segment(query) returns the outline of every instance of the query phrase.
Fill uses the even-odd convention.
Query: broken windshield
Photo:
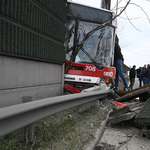
[[[110,66],[111,64],[113,49],[113,36],[114,28],[109,26],[106,26],[94,32],[85,42],[83,46],[83,48],[95,61],[98,65],[102,67],[106,66]],[[78,34],[78,44],[82,44],[81,43],[85,35],[86,34],[90,31],[97,27],[98,25],[99,24],[85,22],[81,21],[80,21],[79,25]],[[75,62],[86,63],[92,63],[92,61],[86,53],[81,50],[80,50],[77,55],[75,61]]]
[[[75,59],[75,62],[81,63],[85,63],[94,64],[94,62],[95,62],[99,68],[107,66],[110,66],[112,61],[113,47],[114,46],[113,42],[114,28],[110,26],[105,26],[96,31],[89,37],[88,37],[86,41],[84,42],[83,47],[78,53]],[[73,43],[75,30],[75,21],[71,20],[70,19],[67,23],[67,29],[68,31],[66,37],[66,52],[67,52],[66,56],[66,60],[70,61],[70,56],[72,53],[71,47],[73,47]],[[100,24],[86,22],[82,21],[79,21],[78,32],[76,42],[77,40],[77,45],[80,45],[86,34],[90,31],[97,27]]]

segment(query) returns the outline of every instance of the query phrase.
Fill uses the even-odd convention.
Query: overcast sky
[[[120,44],[122,51],[123,56],[124,54],[124,62],[127,66],[131,66],[136,65],[137,67],[144,66],[144,64],[150,64],[150,2],[147,0],[131,0],[131,4],[127,7],[126,12],[127,16],[126,16],[124,12],[117,20],[118,24],[118,35],[120,40]],[[102,0],[71,0],[74,2],[80,3],[94,7],[99,8],[100,8],[100,2]],[[120,8],[126,5],[127,0],[119,0],[122,2],[119,4],[119,8]],[[111,7],[114,12],[116,11],[113,9],[116,4],[116,0],[111,0]],[[130,22],[126,19],[127,17],[131,19]],[[143,8],[144,12],[142,10]],[[149,15],[149,20],[148,18]]]

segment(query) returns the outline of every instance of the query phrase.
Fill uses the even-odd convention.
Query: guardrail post
[[[29,124],[29,125],[24,127],[22,131],[23,133],[23,135],[22,142],[26,142],[26,134],[28,131],[28,138],[29,142],[31,142],[32,143],[34,139],[34,124],[32,123],[33,124]],[[22,98],[22,103],[30,102],[32,99],[32,97],[30,96],[25,96],[23,97]]]
[[[28,126],[28,136],[29,142],[31,142],[32,143],[34,139],[34,124],[33,123],[29,125]]]

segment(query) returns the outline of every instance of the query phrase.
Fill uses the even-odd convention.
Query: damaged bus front
[[[66,53],[65,70],[66,68],[65,77],[65,84],[64,88],[68,91],[75,93],[79,93],[86,89],[98,86],[100,88],[102,84],[110,79],[115,78],[115,68],[113,67],[114,49],[115,26],[113,21],[112,23],[113,13],[107,10],[94,8],[78,4],[68,2],[67,6],[68,8],[67,17],[67,21],[66,28],[67,26],[66,39],[65,47],[66,49]],[[104,26],[103,24],[109,21],[111,21]]]

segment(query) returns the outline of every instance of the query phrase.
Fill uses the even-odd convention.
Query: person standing
[[[136,70],[137,74],[137,78],[139,78],[139,88],[140,86],[141,88],[143,79],[142,74],[142,69],[144,68],[140,67],[137,69]]]
[[[135,80],[136,70],[135,72],[136,66],[134,64],[132,69],[131,67],[130,73],[129,77],[130,75],[130,84],[129,89],[133,90],[134,82],[135,84]]]
[[[139,87],[143,86],[142,85],[143,79],[143,74],[142,73],[144,69],[144,67],[140,67],[136,70],[137,72],[137,78],[139,78]],[[143,84],[144,86],[144,83]]]
[[[143,73],[144,86],[145,85],[146,85],[150,83],[150,66],[147,66],[149,67],[145,69]]]
[[[138,67],[140,68],[136,69],[137,74],[137,78],[141,77],[140,76],[141,71],[142,67]]]
[[[139,67],[141,68],[139,74],[139,87],[143,86],[142,85],[142,82],[144,86],[143,72],[145,71],[146,67],[146,65],[143,66],[145,67]]]
[[[119,75],[122,79],[124,84],[124,90],[127,91],[128,91],[128,84],[124,75],[122,71],[122,67],[123,61],[124,61],[123,56],[121,52],[121,49],[118,43],[118,39],[117,36],[115,41],[114,56],[114,65],[116,68],[115,84],[115,89],[118,90],[119,84]]]

